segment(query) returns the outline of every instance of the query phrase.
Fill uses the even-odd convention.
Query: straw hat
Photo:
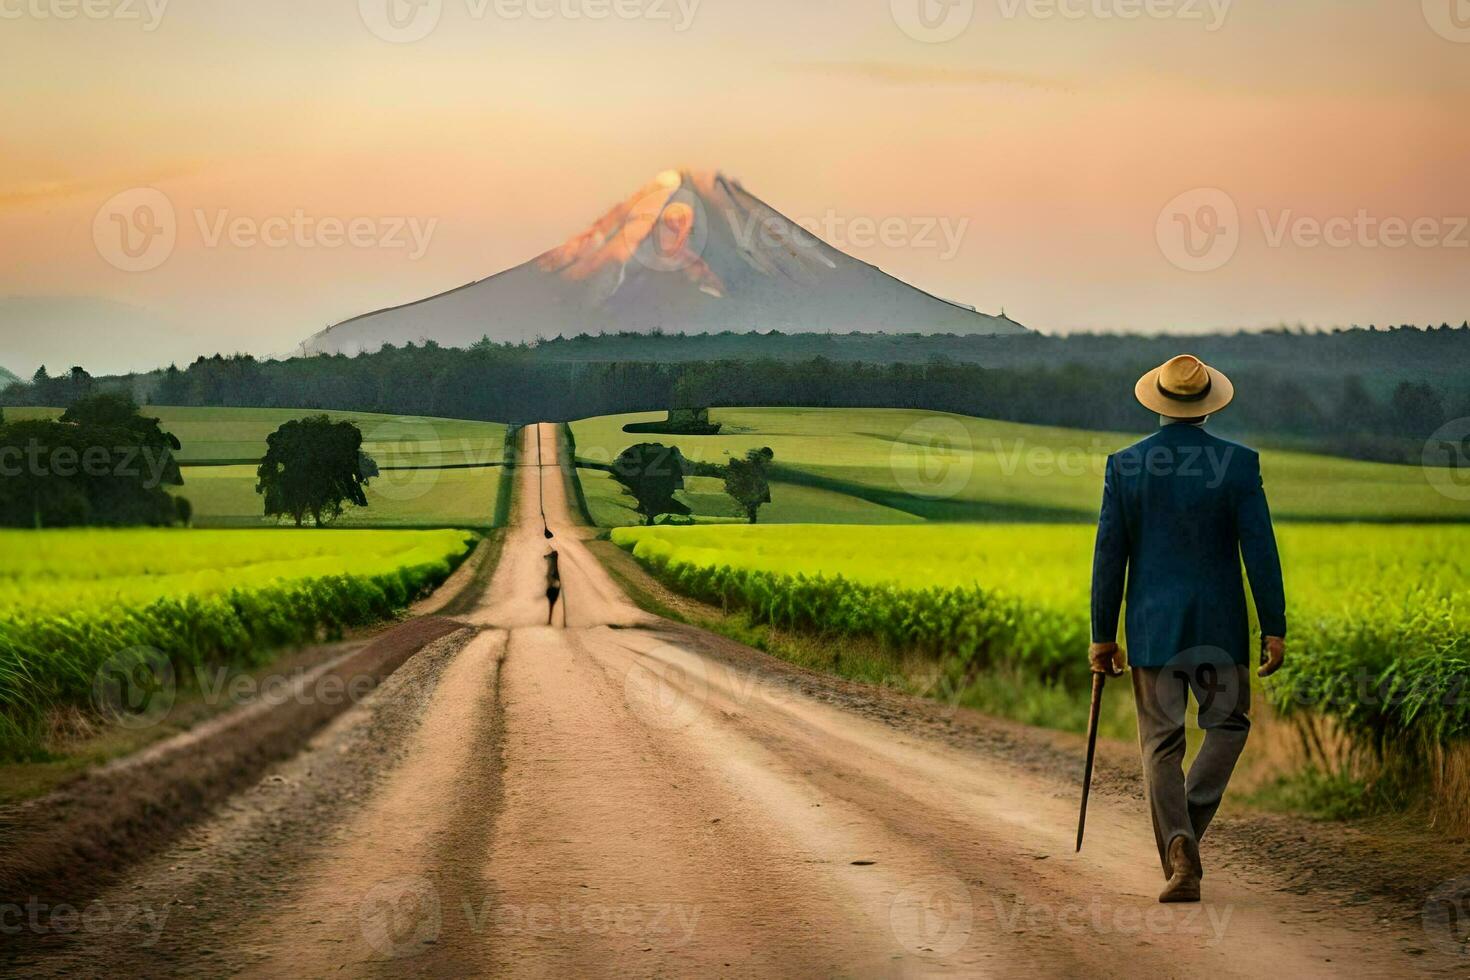
[[[1152,411],[1173,418],[1191,418],[1214,414],[1229,404],[1234,394],[1233,384],[1223,373],[1206,365],[1194,355],[1178,355],[1140,378],[1135,387],[1135,394],[1139,402]]]

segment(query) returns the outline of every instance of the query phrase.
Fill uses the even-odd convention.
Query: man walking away
[[[1117,627],[1126,590],[1126,641],[1136,703],[1146,788],[1157,846],[1167,883],[1160,902],[1198,902],[1202,872],[1198,847],[1222,799],[1250,729],[1249,620],[1240,567],[1243,557],[1262,633],[1261,678],[1274,673],[1284,661],[1286,625],[1282,571],[1256,452],[1207,433],[1205,420],[1231,402],[1234,392],[1229,378],[1190,355],[1181,355],[1143,376],[1136,385],[1135,398],[1161,417],[1157,433],[1108,457],[1093,568],[1091,667],[1097,673],[1118,665]],[[1185,708],[1191,692],[1197,702],[1204,743],[1187,776],[1183,773]]]
[[[545,556],[547,563],[547,579],[546,594],[548,602],[548,626],[553,624],[554,612],[562,586],[559,570],[559,556],[556,550],[552,549]]]

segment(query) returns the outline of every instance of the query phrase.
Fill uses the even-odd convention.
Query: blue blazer
[[[1092,641],[1115,642],[1121,603],[1127,593],[1126,639],[1130,665],[1160,668],[1181,653],[1204,645],[1221,649],[1237,664],[1251,663],[1249,621],[1241,571],[1243,557],[1263,635],[1286,636],[1283,580],[1275,537],[1255,451],[1209,434],[1202,426],[1178,423],[1163,425],[1155,434],[1109,457],[1095,548],[1092,584]]]

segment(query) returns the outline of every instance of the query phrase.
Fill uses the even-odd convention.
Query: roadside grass
[[[36,754],[25,761],[0,761],[0,805],[42,796],[87,770],[136,753],[148,746],[187,731],[236,707],[236,698],[205,692],[195,682],[181,686],[167,715],[147,727],[129,727],[109,723],[86,709],[55,710],[46,720]],[[309,670],[346,649],[340,644],[326,644],[286,651],[267,664],[228,667],[229,683],[219,686],[257,691],[278,678]]]
[[[659,419],[660,412],[586,418],[571,424],[580,461],[606,464],[627,446],[645,439],[676,445],[691,460],[716,463],[762,445],[772,447],[781,491],[791,495],[796,484],[930,521],[1096,521],[1105,456],[1143,437],[1146,433],[1110,433],[1028,425],[910,409],[716,408],[710,418],[726,427],[719,436],[638,436],[622,432],[624,423]],[[1275,516],[1302,521],[1462,521],[1470,518],[1463,504],[1439,493],[1425,480],[1421,467],[1369,463],[1298,452],[1263,450],[1262,467]],[[770,522],[827,520],[822,514],[779,515],[773,510]],[[813,503],[833,509],[834,496]]]
[[[1344,772],[1332,772],[1309,766],[1295,772],[1281,773],[1246,794],[1245,798],[1249,803],[1262,809],[1299,814],[1322,820],[1351,820],[1402,808],[1404,802],[1377,790],[1373,783]]]

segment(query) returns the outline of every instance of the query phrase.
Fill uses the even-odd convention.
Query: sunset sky
[[[1049,332],[1464,321],[1470,304],[1470,4],[1456,0],[921,0],[745,0],[251,0],[247,3],[190,0],[0,0],[0,78],[5,90],[0,149],[0,365],[19,373],[80,363],[98,372],[147,367],[218,350],[281,354],[318,329],[350,316],[485,277],[557,245],[667,167],[721,169],[789,217],[814,224],[831,243],[922,288]],[[176,242],[157,267],[127,272],[132,257],[110,254],[108,201],[141,187],[159,191],[176,213]],[[251,240],[249,228],[281,231],[280,247]],[[333,245],[332,225],[358,228],[358,241]],[[1313,222],[1328,223],[1331,243],[1313,237]],[[1191,222],[1191,249],[1175,243]]]

